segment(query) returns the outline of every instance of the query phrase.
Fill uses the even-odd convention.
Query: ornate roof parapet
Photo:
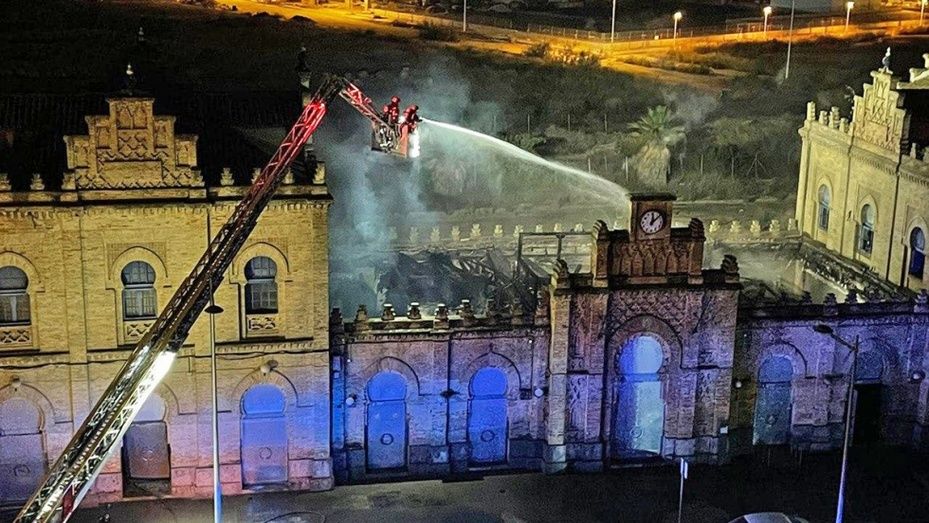
[[[922,294],[911,297],[903,296],[879,297],[856,291],[848,294],[842,304],[833,293],[827,294],[821,303],[814,303],[808,293],[798,298],[785,297],[777,302],[753,303],[740,303],[740,317],[755,319],[778,319],[790,321],[815,320],[819,318],[872,318],[891,315],[929,314],[929,295]]]
[[[386,322],[390,322],[396,319],[396,314],[393,305],[389,303],[384,303],[382,306],[382,313],[381,317],[382,321]]]
[[[233,174],[229,167],[224,167],[221,172],[220,181],[220,186],[226,187],[235,185]]]
[[[76,182],[76,175],[72,172],[66,172],[63,174],[61,190],[64,191],[76,191],[77,187]]]
[[[551,282],[553,287],[559,290],[569,289],[571,285],[570,277],[571,275],[566,260],[558,258],[553,265],[553,272],[551,278]]]
[[[150,98],[125,96],[107,99],[110,114],[86,117],[88,135],[65,136],[68,172],[74,174],[76,191],[146,190],[149,198],[152,190],[165,189],[194,188],[202,185],[198,176],[195,136],[174,134],[174,116],[160,116],[153,113],[154,100]]]
[[[311,180],[313,185],[326,185],[326,169],[325,162],[317,161],[315,169]]]
[[[845,303],[849,304],[853,304],[858,303],[858,294],[856,289],[850,289],[847,294],[846,297]]]
[[[815,101],[810,101],[807,103],[806,114],[806,122],[812,122],[816,120],[817,111],[817,107]]]
[[[366,305],[360,304],[356,313],[354,323],[354,327],[356,331],[370,330],[369,320]]]
[[[326,186],[306,183],[297,179],[289,168],[275,194],[275,200],[304,198],[329,200],[329,194]],[[219,185],[209,187],[208,192],[212,197],[222,199],[241,199],[249,189],[250,185],[237,185],[234,172],[228,167],[223,167],[219,175]],[[262,172],[261,168],[256,167],[251,170],[251,178],[252,184]],[[203,187],[202,177],[197,172],[192,186]]]
[[[338,309],[333,309],[330,318],[330,332],[334,334],[346,333],[358,336],[435,332],[440,331],[497,330],[518,327],[544,327],[549,324],[547,296],[543,296],[534,314],[534,320],[525,317],[522,306],[517,302],[502,310],[493,300],[489,299],[483,315],[476,314],[469,300],[462,300],[462,304],[453,312],[443,303],[438,304],[433,316],[423,316],[418,302],[411,302],[406,316],[398,315],[391,304],[384,304],[381,317],[368,317],[366,308],[360,305],[354,321],[344,322]]]
[[[737,260],[734,255],[726,254],[723,258],[721,265],[721,269],[725,276],[726,283],[737,283],[739,280],[739,268]]]
[[[924,63],[924,67],[920,68],[910,68],[908,72],[908,82],[900,82],[897,88],[906,90],[915,89],[924,89],[929,88],[929,53],[924,53],[922,56]]]
[[[489,298],[486,303],[485,310],[486,323],[489,325],[496,325],[499,321],[501,319],[501,315],[496,302],[495,298]]]
[[[440,303],[437,307],[433,323],[433,329],[449,329],[449,312],[447,307],[444,303]]]
[[[828,316],[834,316],[838,315],[837,299],[835,293],[828,293],[825,297],[823,304],[823,315]]]
[[[407,315],[410,320],[418,320],[422,319],[421,311],[420,308],[420,304],[417,302],[411,302]]]
[[[913,309],[914,313],[925,314],[929,314],[929,294],[926,289],[921,289],[914,301]]]
[[[536,305],[534,317],[534,323],[537,325],[543,325],[548,324],[550,313],[550,296],[546,289],[538,289],[536,297]]]
[[[44,191],[45,187],[44,181],[39,173],[34,173],[30,185],[30,191]]]
[[[459,315],[463,321],[464,326],[467,327],[472,326],[475,322],[476,317],[470,301],[471,300],[466,299],[462,299],[459,309]]]
[[[904,150],[909,124],[909,116],[903,107],[905,84],[898,90],[899,78],[894,76],[887,66],[871,72],[872,83],[864,85],[862,95],[855,95],[850,128],[855,139],[896,154],[901,154]]]

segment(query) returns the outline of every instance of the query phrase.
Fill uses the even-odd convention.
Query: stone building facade
[[[736,339],[737,356],[733,370],[732,407],[730,437],[731,453],[749,452],[753,445],[786,445],[805,450],[818,451],[841,447],[850,378],[854,376],[852,399],[852,443],[856,445],[878,443],[925,448],[929,405],[929,383],[925,380],[929,329],[929,295],[923,293],[913,301],[858,302],[855,298],[837,304],[834,297],[822,303],[753,306],[745,303],[740,310]],[[818,324],[829,325],[842,340],[859,347],[856,359],[849,347],[833,338],[812,330]]]
[[[544,306],[528,316],[516,311],[498,311],[491,302],[489,313],[478,318],[467,300],[453,312],[443,305],[432,315],[424,316],[415,303],[405,316],[396,317],[388,306],[380,318],[369,319],[362,308],[354,321],[343,325],[338,314],[333,317],[333,460],[337,480],[345,482],[369,481],[400,476],[433,477],[465,472],[473,468],[488,469],[507,467],[528,470],[540,470],[545,439],[545,398],[549,340],[548,317]]]
[[[488,468],[599,470],[608,467],[685,456],[714,464],[725,459],[738,289],[738,272],[734,259],[727,258],[721,270],[702,269],[704,232],[697,219],[684,228],[671,228],[673,196],[633,197],[630,230],[610,230],[602,221],[596,225],[589,273],[572,273],[561,259],[534,312],[515,309],[476,317],[468,302],[451,314],[443,304],[436,316],[424,318],[417,309],[411,317],[396,317],[389,308],[381,318],[369,319],[364,309],[335,336],[333,394],[334,455],[338,479],[356,481],[392,475],[413,477]],[[388,401],[381,398],[380,382],[386,375],[402,384]],[[382,411],[392,401],[398,414],[386,423]]]
[[[29,496],[50,462],[55,460],[141,336],[206,249],[209,233],[217,231],[248,187],[236,186],[227,171],[217,187],[205,187],[197,163],[197,137],[175,134],[173,117],[156,115],[150,98],[109,98],[109,114],[87,117],[87,134],[66,137],[67,165],[58,190],[48,190],[38,174],[27,191],[11,191],[5,176],[0,191],[0,473],[0,505],[16,504]],[[225,311],[215,316],[219,374],[222,481],[225,492],[236,493],[275,483],[303,489],[326,489],[332,485],[328,419],[327,216],[330,199],[321,170],[312,180],[285,182],[216,292],[216,302]],[[87,499],[100,502],[135,495],[203,496],[212,492],[210,330],[205,316],[196,323],[173,368],[127,432],[117,459],[109,460]]]
[[[923,148],[929,141],[929,73],[926,68],[912,68],[906,81],[890,70],[888,56],[883,67],[871,73],[872,82],[864,86],[863,94],[855,96],[852,117],[843,117],[838,108],[818,111],[814,102],[808,104],[806,120],[800,131],[802,139],[801,165],[795,217],[800,229],[807,238],[844,257],[853,260],[897,285],[914,290],[927,287],[929,273],[925,267],[926,239],[929,228],[929,168]],[[924,56],[929,68],[929,55]]]
[[[484,307],[411,304],[402,314],[387,303],[377,312],[361,308],[349,322],[328,305],[328,193],[323,165],[286,179],[217,292],[216,339],[219,370],[221,478],[226,495],[265,489],[330,489],[334,484],[431,477],[501,470],[588,471],[685,459],[718,464],[763,445],[819,451],[839,447],[848,384],[852,383],[853,444],[879,442],[925,448],[929,408],[929,294],[891,290],[861,300],[856,266],[915,290],[926,281],[913,231],[925,232],[925,159],[917,146],[924,134],[920,106],[926,69],[912,70],[909,82],[899,82],[885,66],[856,101],[852,121],[810,107],[804,129],[796,224],[752,224],[744,235],[736,221],[725,231],[710,222],[711,250],[701,221],[674,228],[674,197],[664,194],[631,197],[628,225],[597,223],[589,233],[556,229],[557,244],[530,245],[516,256],[511,280],[526,299],[487,299]],[[67,165],[59,183],[35,176],[28,191],[0,179],[0,506],[21,504],[68,441],[131,350],[246,190],[227,169],[207,188],[198,166],[198,137],[174,133],[174,118],[156,115],[151,98],[118,97],[109,99],[107,115],[87,117],[87,132],[65,138]],[[148,496],[204,497],[212,494],[210,355],[211,331],[206,316],[196,323],[171,372],[142,410],[94,486],[89,503]],[[748,292],[735,258],[724,253],[735,241],[801,246],[812,264],[822,252],[846,262],[839,272],[817,271],[825,298],[763,299]],[[843,341],[858,338],[861,346],[854,364]],[[839,339],[813,331],[819,323],[833,327]],[[505,239],[501,226],[485,239]],[[705,269],[707,258],[715,258],[719,268]],[[484,238],[476,225],[470,239]]]

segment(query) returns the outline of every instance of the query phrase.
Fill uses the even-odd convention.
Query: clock
[[[665,218],[664,214],[656,210],[650,210],[643,213],[640,218],[639,226],[642,231],[647,234],[654,234],[662,230],[665,225]]]

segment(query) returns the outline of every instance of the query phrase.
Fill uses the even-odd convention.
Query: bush
[[[704,65],[692,63],[682,63],[664,59],[657,59],[631,56],[622,58],[623,62],[635,65],[682,72],[701,75],[713,75],[712,69]]]
[[[523,55],[527,57],[540,58],[545,58],[548,56],[550,49],[550,44],[547,42],[542,42],[540,43],[532,44],[524,51]]]
[[[458,41],[458,34],[456,30],[449,27],[427,23],[417,26],[420,38],[427,40],[450,42]]]

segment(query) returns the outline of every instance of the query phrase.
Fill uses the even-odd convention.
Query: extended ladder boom
[[[126,362],[49,472],[44,482],[28,501],[14,521],[18,523],[42,523],[67,520],[86,494],[109,456],[152,391],[166,374],[194,323],[209,301],[211,290],[218,287],[226,270],[256,225],[258,218],[273,196],[286,171],[325,116],[328,104],[338,95],[348,100],[384,134],[398,135],[397,130],[388,125],[356,87],[344,79],[332,76],[328,78],[311,99],[274,154],[226,222],[211,241],[206,251],[145,335],[138,343]]]

